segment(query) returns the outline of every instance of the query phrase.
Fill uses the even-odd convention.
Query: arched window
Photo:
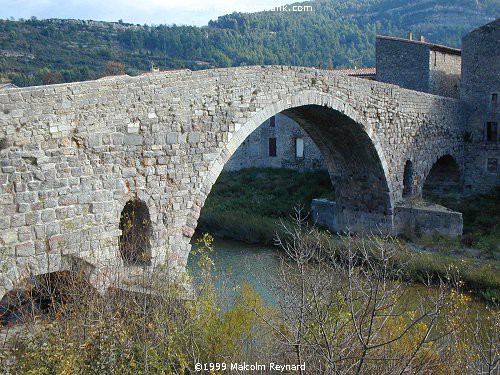
[[[403,191],[402,193],[403,197],[407,197],[412,195],[413,193],[413,169],[412,162],[408,159],[404,166],[403,183]]]
[[[120,238],[119,245],[121,256],[125,263],[131,265],[148,265],[151,261],[151,246],[150,242],[151,228],[151,222],[148,207],[143,201],[133,199],[127,202],[121,214],[120,223],[120,228],[122,231]]]

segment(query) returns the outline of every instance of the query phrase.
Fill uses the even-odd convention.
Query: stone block
[[[135,177],[137,174],[137,169],[132,167],[124,167],[122,170],[122,177],[124,178]]]
[[[126,134],[125,136],[124,134],[123,143],[125,145],[130,145],[134,146],[141,145],[143,142],[143,138],[141,135],[133,134]]]

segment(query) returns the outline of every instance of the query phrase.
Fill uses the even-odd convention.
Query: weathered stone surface
[[[496,20],[473,31],[463,38],[461,95],[461,99],[471,107],[473,112],[468,119],[464,135],[464,143],[465,149],[463,186],[465,194],[472,194],[480,192],[486,192],[500,185],[500,80],[500,19]]]
[[[417,233],[434,234],[438,234],[453,237],[461,236],[463,232],[463,223],[462,214],[437,205],[430,205],[421,207],[417,207],[406,204],[397,204],[395,208],[392,233],[409,235]],[[333,231],[339,231],[341,228],[338,223],[344,221],[349,221],[344,217],[345,213],[337,211],[337,207],[336,202],[325,199],[314,199],[311,206],[312,216],[315,223],[326,227]],[[372,226],[373,232],[377,232],[378,227]],[[346,229],[353,229],[348,224]]]
[[[413,190],[418,194],[434,162],[447,153],[463,166],[463,136],[467,108],[462,101],[404,89],[393,85],[350,77],[311,68],[270,66],[176,72],[108,80],[15,89],[0,93],[0,139],[7,145],[19,144],[0,149],[2,171],[0,175],[0,216],[10,217],[0,223],[0,245],[3,257],[41,273],[48,268],[38,263],[52,259],[37,250],[44,248],[60,258],[54,258],[61,267],[66,256],[99,266],[121,265],[118,244],[120,215],[127,201],[137,198],[146,204],[151,216],[151,248],[154,264],[166,262],[175,270],[184,270],[190,249],[189,242],[205,199],[226,162],[248,135],[267,119],[281,112],[295,121],[309,134],[325,158],[325,163],[335,187],[337,208],[346,219],[339,226],[354,224],[391,226],[395,204],[402,198],[404,165],[408,159],[413,162]],[[22,109],[22,118],[3,113],[5,107]],[[61,102],[61,92],[71,102],[70,106]],[[36,160],[22,158],[36,150]],[[29,101],[22,98],[25,93],[32,94]],[[36,240],[35,255],[30,244]]]

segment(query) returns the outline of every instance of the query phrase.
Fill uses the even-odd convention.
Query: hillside
[[[334,67],[374,66],[375,38],[376,33],[403,36],[409,31],[426,36],[430,41],[458,47],[462,36],[472,29],[490,21],[500,14],[500,3],[494,0],[416,0],[410,3],[405,0],[318,0],[306,3],[314,7],[314,12],[263,12],[248,14],[235,13],[223,16],[203,27],[169,25],[147,26],[104,22],[69,20],[0,20],[0,78],[22,86],[93,79],[106,74],[106,62],[113,61],[124,63],[127,73],[133,75],[149,69],[151,61],[165,69],[185,67],[192,69],[260,64],[275,64]]]

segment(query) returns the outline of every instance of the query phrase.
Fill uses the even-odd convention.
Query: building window
[[[276,138],[269,138],[269,157],[276,157],[277,155]]]
[[[295,144],[296,158],[304,158],[304,139],[302,138],[296,138],[295,140]]]
[[[275,115],[274,117],[273,115],[270,119],[270,127],[275,127],[276,123]]]
[[[496,105],[498,102],[498,93],[492,93],[491,97],[491,101],[493,105]]]
[[[488,158],[487,161],[487,172],[492,173],[496,173],[498,169],[498,159],[496,158]]]
[[[497,141],[497,137],[498,129],[497,122],[487,122],[486,127],[486,140],[490,142],[495,142]]]

